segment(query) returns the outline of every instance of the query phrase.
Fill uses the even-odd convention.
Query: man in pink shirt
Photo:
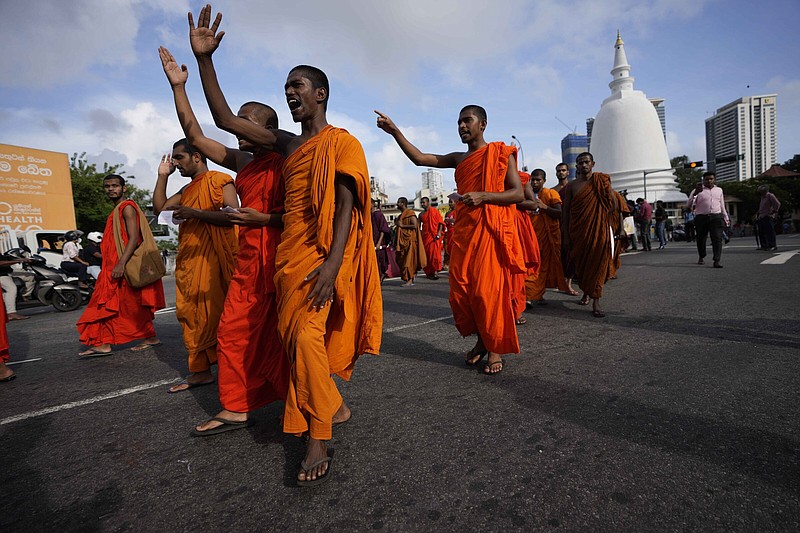
[[[697,186],[690,196],[686,205],[687,209],[694,209],[698,251],[699,257],[698,264],[703,266],[706,253],[706,243],[709,232],[711,236],[714,268],[723,268],[720,263],[723,241],[723,229],[731,223],[726,209],[722,189],[715,185],[716,177],[714,172],[705,172],[702,181]]]

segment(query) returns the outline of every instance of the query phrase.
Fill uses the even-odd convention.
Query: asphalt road
[[[724,249],[722,270],[699,266],[691,243],[671,243],[666,250],[624,255],[619,278],[608,283],[603,301],[608,318],[596,319],[572,297],[548,291],[549,305],[527,311],[528,324],[518,328],[523,354],[507,356],[505,372],[491,378],[464,366],[462,355],[473,343],[459,336],[449,315],[447,276],[406,289],[389,280],[384,286],[385,319],[382,356],[363,356],[351,381],[340,386],[355,416],[335,431],[332,481],[314,489],[299,489],[293,482],[303,451],[303,441],[280,433],[278,404],[255,412],[257,424],[249,429],[206,438],[189,438],[189,429],[219,410],[215,386],[168,396],[167,383],[186,373],[185,352],[173,311],[158,315],[155,326],[164,345],[147,354],[122,350],[107,358],[79,362],[75,323],[80,313],[31,312],[33,319],[8,324],[13,361],[40,359],[13,366],[19,379],[0,386],[0,531],[350,531],[373,530],[396,531],[796,531],[800,530],[800,317],[798,313],[800,258],[755,251],[752,239],[737,239]],[[799,236],[779,236],[780,252],[800,251]],[[772,257],[789,258],[782,264],[761,264]],[[174,301],[174,286],[167,277],[168,299]]]

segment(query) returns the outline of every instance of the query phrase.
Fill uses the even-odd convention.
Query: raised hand
[[[179,67],[171,53],[164,47],[162,45],[159,49],[159,54],[165,74],[171,86],[184,85],[188,78],[188,71],[186,65],[184,64]]]
[[[176,168],[174,164],[172,163],[171,154],[164,154],[162,157],[158,167],[158,175],[166,177],[170,175],[174,172]]]
[[[211,6],[208,4],[201,9],[198,18],[197,28],[195,28],[192,12],[188,12],[188,19],[190,31],[189,34],[191,47],[195,56],[211,56],[218,47],[225,33],[224,31],[217,33],[218,28],[222,19],[222,13],[218,12],[212,25],[210,22],[211,12]]]
[[[376,110],[373,111],[378,115],[376,123],[377,127],[390,134],[394,134],[398,129],[391,119],[386,115]]]

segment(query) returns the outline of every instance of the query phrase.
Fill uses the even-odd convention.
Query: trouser
[[[651,240],[650,235],[652,222],[649,221],[639,223],[640,233],[640,237],[642,245],[643,250],[651,250]]]
[[[694,221],[690,221],[685,223],[685,233],[686,239],[689,243],[695,239],[695,225]]]
[[[666,246],[667,242],[666,235],[666,221],[659,221],[656,225],[656,234],[659,240],[659,244],[661,247]]]
[[[724,218],[722,214],[712,214],[708,215],[695,215],[695,226],[697,234],[697,246],[699,257],[702,260],[706,255],[706,246],[707,238],[710,232],[712,246],[713,258],[714,262],[720,262],[723,243],[723,238]]]
[[[78,275],[77,276],[80,282],[85,282],[87,277],[87,265],[73,261],[62,261],[60,265],[60,269],[70,274]]]
[[[88,275],[94,278],[95,280],[99,279],[99,276],[101,271],[101,267],[96,265],[91,265],[87,267],[87,271]]]
[[[15,283],[10,275],[0,276],[0,286],[2,287],[4,304],[5,305],[6,313],[10,314],[14,314],[17,312],[16,305],[16,300],[18,292]]]
[[[776,247],[776,235],[773,223],[772,218],[767,216],[757,220],[757,222],[761,239],[760,243],[762,248],[771,248]]]

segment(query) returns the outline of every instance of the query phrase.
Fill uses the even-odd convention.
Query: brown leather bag
[[[142,240],[132,256],[125,266],[124,276],[130,286],[140,288],[151,284],[159,280],[165,275],[166,271],[160,252],[155,241],[151,230],[144,214],[137,205],[136,208]],[[123,255],[124,247],[121,230],[119,205],[114,208],[112,223],[115,244],[119,258]]]

